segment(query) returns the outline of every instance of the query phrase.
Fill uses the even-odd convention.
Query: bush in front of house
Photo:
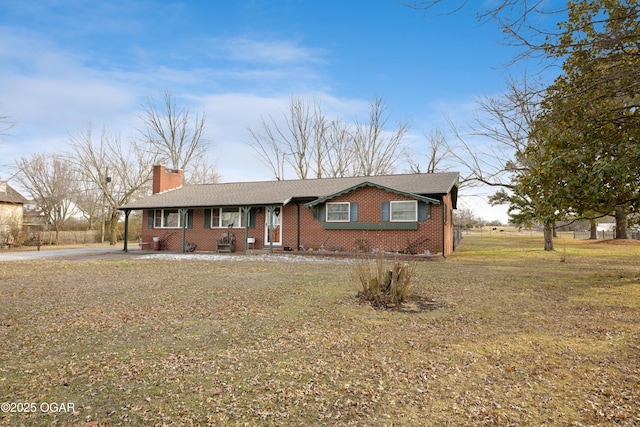
[[[373,262],[365,259],[360,261],[355,264],[353,274],[357,282],[360,284],[361,288],[357,295],[359,299],[370,303],[375,307],[381,308],[396,307],[402,304],[406,299],[412,287],[412,280],[415,269],[415,265],[395,260],[393,261],[386,261],[383,257],[379,257]]]

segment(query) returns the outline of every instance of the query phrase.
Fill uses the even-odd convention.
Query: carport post
[[[249,223],[250,213],[251,207],[242,207],[242,209],[244,216],[244,222],[243,220],[245,232],[244,235],[244,253],[246,254],[248,251],[248,235]]]
[[[128,252],[128,233],[129,217],[131,210],[129,209],[125,209],[124,211],[125,215],[124,236],[124,246],[123,250],[124,252]]]
[[[181,253],[185,254],[186,250],[186,229],[187,223],[186,225],[187,219],[188,209],[184,208],[183,207],[180,211],[182,218],[181,217],[182,233],[182,246]]]
[[[273,215],[276,208],[275,206],[268,206],[267,209],[269,220],[268,226],[269,246],[269,253],[273,253],[273,232],[274,234],[273,227]]]

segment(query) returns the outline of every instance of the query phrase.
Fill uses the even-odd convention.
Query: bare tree
[[[395,172],[397,163],[404,153],[404,144],[403,139],[409,128],[409,124],[406,120],[398,122],[394,130],[386,130],[390,116],[387,111],[387,107],[381,97],[376,97],[370,102],[368,121],[364,123],[356,121],[355,131],[353,135],[353,147],[356,167],[354,175],[363,176],[385,175]]]
[[[0,113],[0,137],[5,136],[7,135],[8,131],[12,129],[15,125],[15,123],[11,118],[11,117],[4,113]]]
[[[500,27],[505,35],[504,42],[527,48],[519,57],[530,56],[542,51],[554,40],[559,36],[554,20],[549,17],[553,15],[558,15],[566,12],[566,7],[558,7],[556,3],[545,0],[500,0],[492,2],[483,2],[481,8],[477,10],[477,17],[480,22],[494,20]],[[405,5],[414,9],[434,12],[441,6],[445,8],[439,13],[448,14],[456,13],[466,7],[478,7],[479,3],[462,0],[453,1],[449,0],[421,0],[406,2]],[[543,27],[544,23],[549,26]]]
[[[524,185],[523,182],[528,182],[528,177],[535,176],[544,166],[539,154],[539,139],[533,134],[540,110],[539,91],[529,87],[526,81],[518,83],[511,81],[509,85],[509,91],[500,98],[488,97],[480,102],[483,115],[477,119],[468,136],[482,139],[482,149],[457,132],[459,146],[451,150],[456,158],[467,171],[465,182],[469,184],[479,183],[499,189],[490,199],[490,204],[509,204],[509,214],[515,223],[529,225],[534,221],[544,223],[544,250],[553,251],[553,233],[556,221],[562,218],[563,212],[557,210],[552,203],[554,197],[553,191],[540,185]]]
[[[189,168],[196,162],[202,162],[206,157],[206,152],[208,145],[204,138],[205,129],[205,114],[203,113],[192,116],[188,107],[178,107],[174,96],[168,89],[163,94],[163,103],[162,108],[158,108],[154,99],[149,97],[143,107],[143,112],[140,117],[145,127],[140,131],[145,142],[153,153],[158,156],[158,161],[169,163],[171,167],[185,170],[185,181],[191,182],[191,172]]]
[[[348,125],[339,119],[334,119],[325,128],[322,146],[324,150],[324,155],[322,165],[322,175],[325,177],[344,177],[353,175],[353,166],[355,163],[352,134]]]
[[[189,184],[210,184],[219,182],[220,176],[216,165],[209,162],[206,157],[198,157],[191,165],[189,172]]]
[[[262,134],[250,128],[248,129],[256,145],[251,146],[256,152],[260,161],[268,167],[276,180],[281,180],[285,179],[286,152],[282,149],[280,141],[277,137],[277,131],[272,128],[263,116],[261,122]],[[274,123],[272,117],[270,122]]]
[[[424,170],[414,155],[408,155],[407,160],[413,173],[434,173],[446,170],[446,166],[442,164],[452,157],[451,149],[442,130],[438,129],[433,129],[428,134],[424,133],[425,138],[427,143],[425,156],[427,161],[426,170]]]
[[[117,241],[117,223],[121,214],[117,207],[124,205],[147,191],[152,177],[152,169],[148,166],[156,161],[153,155],[135,143],[124,144],[118,135],[110,135],[104,129],[98,141],[94,141],[90,127],[87,131],[70,136],[70,144],[73,150],[72,156],[79,168],[81,179],[87,187],[94,188],[99,192],[100,211],[108,221],[110,225],[110,244],[115,245]]]
[[[253,139],[256,144],[252,146],[257,153],[261,161],[270,168],[277,180],[284,179],[285,166],[289,164],[299,179],[306,179],[313,175],[318,178],[322,177],[323,165],[326,155],[326,148],[324,144],[324,137],[326,130],[326,119],[321,110],[320,102],[315,99],[311,101],[297,96],[291,96],[289,102],[289,108],[280,121],[269,115],[267,119],[261,118],[261,132],[249,129]]]
[[[255,143],[253,147],[261,161],[270,168],[276,179],[284,179],[285,170],[287,165],[291,167],[299,179],[364,175],[376,175],[392,173],[404,150],[403,138],[408,129],[408,122],[400,122],[395,130],[387,130],[389,115],[381,98],[377,98],[370,103],[368,120],[349,125],[338,119],[331,120],[324,115],[319,100],[310,101],[292,95],[288,111],[279,122],[271,116],[261,119],[261,131],[248,129]]]
[[[74,201],[78,188],[78,179],[75,165],[70,161],[62,156],[49,154],[34,154],[29,157],[23,156],[15,162],[19,172],[15,179],[28,191],[39,206],[48,222],[55,229],[55,244],[59,243],[59,234],[64,224],[75,211]]]
[[[288,133],[278,132],[288,150],[288,155],[286,158],[300,179],[307,179],[315,158],[315,168],[318,174],[321,169],[317,167],[321,160],[322,155],[320,145],[321,136],[324,131],[323,126],[324,120],[321,113],[319,104],[316,100],[310,101],[305,100],[299,97],[291,97],[289,108],[289,117],[286,121]]]
[[[79,184],[79,191],[74,201],[85,221],[86,221],[86,230],[95,230],[100,223],[104,224],[105,214],[104,204],[101,188],[99,188],[94,184],[83,179],[80,179]],[[104,231],[101,236],[101,241],[103,241],[104,235]]]
[[[524,78],[523,81],[507,81],[508,89],[503,95],[496,97],[485,97],[479,100],[479,113],[467,130],[463,133],[453,122],[451,125],[456,141],[450,148],[451,155],[457,160],[464,172],[462,182],[471,185],[475,182],[494,187],[512,188],[512,173],[528,169],[525,151],[529,143],[534,121],[537,116],[540,103],[538,83],[531,84]]]
[[[593,52],[608,50],[615,46],[619,48],[617,55],[624,59],[614,64],[606,63],[606,72],[598,73],[597,78],[591,82],[594,86],[609,85],[616,87],[617,96],[628,96],[638,106],[637,82],[640,78],[640,71],[635,63],[638,53],[637,41],[640,37],[640,26],[638,19],[640,12],[640,5],[637,1],[621,0],[610,1],[590,0],[554,2],[546,0],[499,0],[491,2],[471,2],[467,0],[420,0],[406,2],[405,5],[418,10],[433,12],[439,10],[445,14],[455,13],[466,7],[477,8],[477,19],[482,22],[493,22],[498,25],[505,37],[500,42],[517,47],[517,53],[506,65],[513,64],[523,59],[534,59],[537,63],[539,72],[561,64],[574,52]],[[588,37],[588,33],[595,28],[598,34],[594,37]],[[603,55],[599,55],[598,61],[609,61]],[[576,9],[582,15],[576,20]]]

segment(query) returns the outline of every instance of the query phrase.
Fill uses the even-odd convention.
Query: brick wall
[[[186,242],[197,244],[197,251],[215,251],[217,242],[221,237],[223,233],[230,230],[226,228],[205,228],[205,213],[204,209],[194,209],[193,214],[192,227],[185,230]],[[164,228],[148,229],[149,210],[143,211],[143,227],[141,240],[144,242],[151,242],[154,237],[159,237],[166,246],[166,250],[177,251],[182,249],[182,228]],[[249,228],[248,236],[256,238],[255,248],[263,247],[264,243],[264,213],[265,209],[261,208],[261,213],[256,213],[256,228]],[[245,228],[232,228],[231,231],[236,239],[236,251],[244,251],[244,246]]]
[[[426,221],[418,223],[418,230],[324,230],[323,223],[314,218],[312,209],[301,206],[301,244],[307,248],[316,250],[322,248],[326,250],[339,249],[346,251],[370,251],[378,249],[384,251],[401,251],[410,250],[416,253],[423,253],[427,250],[435,253],[442,252],[443,244],[441,218],[441,207],[437,205],[430,205],[430,215]],[[373,223],[381,223],[381,202],[409,200],[414,199],[373,187],[363,187],[331,200],[333,202],[358,202],[358,222]],[[290,209],[285,211],[285,231],[296,225]],[[295,247],[291,234],[287,233],[284,244]]]
[[[155,194],[181,187],[183,184],[183,171],[180,169],[166,169],[164,165],[154,165],[153,170],[152,192]]]
[[[314,218],[314,210],[303,205],[289,204],[281,208],[281,213],[283,232],[282,244],[275,248],[288,247],[297,249],[298,243],[308,249],[317,250],[322,248],[326,250],[339,249],[345,251],[370,251],[378,249],[384,251],[404,251],[408,249],[415,253],[431,252],[449,254],[453,251],[453,228],[451,214],[451,198],[448,194],[440,205],[430,205],[429,215],[426,221],[419,221],[417,230],[327,230],[323,228],[323,223]],[[373,187],[363,187],[331,200],[338,202],[358,202],[358,222],[371,223],[381,223],[381,202],[408,200],[414,199]],[[186,229],[186,241],[197,243],[197,251],[215,251],[216,243],[226,228],[204,229],[204,209],[195,209],[193,213],[192,229]],[[144,211],[142,241],[151,241],[155,235],[165,241],[167,250],[181,250],[182,229],[148,229],[148,211]],[[255,228],[248,229],[248,236],[256,238],[255,249],[269,248],[265,241],[266,207],[255,208]],[[232,228],[232,232],[236,238],[236,252],[244,251],[244,228]],[[443,217],[446,211],[447,221],[443,228]]]

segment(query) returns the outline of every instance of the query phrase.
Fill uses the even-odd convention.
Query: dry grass
[[[391,261],[386,261],[381,254],[374,262],[367,259],[362,259],[355,262],[352,272],[355,281],[360,284],[361,289],[357,296],[361,301],[371,303],[374,307],[383,308],[390,308],[399,306],[406,301],[412,286],[412,279],[415,268],[415,264],[405,262],[401,262],[397,260]]]
[[[359,285],[349,279],[349,267],[342,264],[292,263],[288,264],[185,261],[39,262],[37,266],[22,262],[0,263],[0,402],[74,402],[75,413],[0,413],[1,425],[73,425],[96,420],[101,426],[124,425],[437,425],[638,425],[640,421],[640,247],[559,240],[556,253],[544,253],[540,239],[506,236],[466,236],[459,251],[444,262],[418,263],[414,272],[412,293],[445,303],[447,308],[414,313],[380,310],[353,303]]]

